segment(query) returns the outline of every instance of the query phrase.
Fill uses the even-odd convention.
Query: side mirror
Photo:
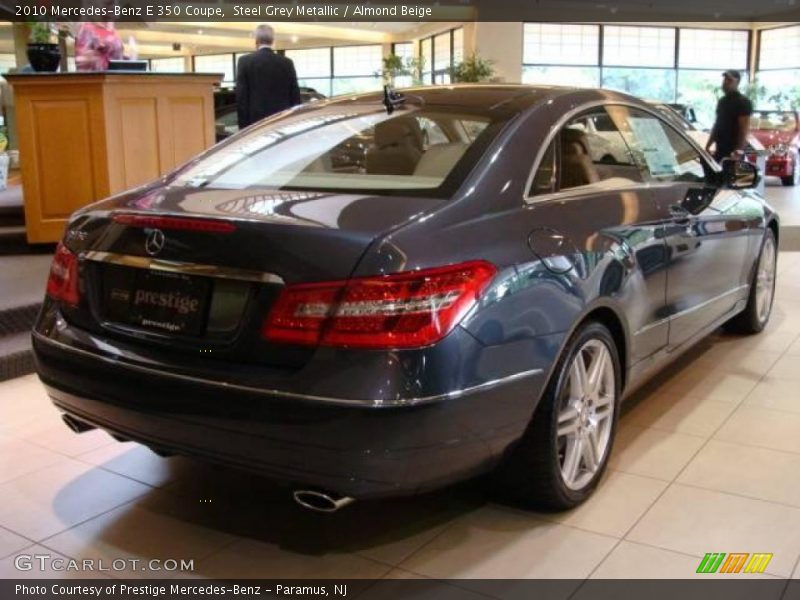
[[[757,186],[760,180],[760,175],[757,166],[744,160],[724,159],[722,162],[722,186],[732,189],[744,189],[753,188]]]

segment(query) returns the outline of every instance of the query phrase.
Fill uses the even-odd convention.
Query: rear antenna
[[[387,110],[387,114],[391,115],[395,111],[398,106],[402,105],[405,101],[405,95],[397,91],[390,85],[384,85],[384,96],[383,103]]]

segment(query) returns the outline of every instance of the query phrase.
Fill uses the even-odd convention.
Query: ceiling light
[[[299,39],[300,38],[296,35],[292,35],[290,39],[291,43],[295,44],[298,43]]]

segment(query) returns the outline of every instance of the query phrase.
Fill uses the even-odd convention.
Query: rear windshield
[[[451,194],[482,155],[506,121],[486,114],[460,112],[440,107],[402,107],[390,115],[381,105],[338,105],[292,114],[275,122],[243,132],[200,161],[179,173],[173,184],[228,189],[264,188],[293,190],[373,192],[382,194],[445,196]]]

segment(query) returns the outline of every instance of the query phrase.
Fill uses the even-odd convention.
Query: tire
[[[497,479],[504,497],[527,507],[546,510],[565,510],[579,505],[591,495],[605,471],[616,431],[621,390],[621,370],[618,350],[610,331],[601,323],[590,321],[580,327],[572,336],[557,363],[551,378],[525,434],[522,439],[498,470]],[[579,401],[575,384],[577,364],[579,357],[589,373],[605,350],[605,361],[601,388],[596,389],[592,405]],[[595,448],[594,456],[596,465],[592,471],[586,453]],[[559,425],[564,432],[575,428],[574,438],[559,434]],[[570,479],[567,460],[571,459],[569,466],[574,466],[575,476]],[[593,439],[591,431],[592,414],[596,420]],[[578,454],[577,464],[574,459],[575,453],[580,447],[586,451]],[[605,420],[600,420],[601,414],[606,414]],[[589,440],[595,443],[583,447]],[[568,414],[574,414],[573,418],[567,418]],[[583,440],[579,447],[578,438]]]
[[[777,254],[777,244],[774,232],[768,227],[766,231],[751,282],[747,305],[743,311],[726,323],[726,329],[733,332],[745,334],[754,334],[762,332],[769,321],[774,300],[775,281]]]

